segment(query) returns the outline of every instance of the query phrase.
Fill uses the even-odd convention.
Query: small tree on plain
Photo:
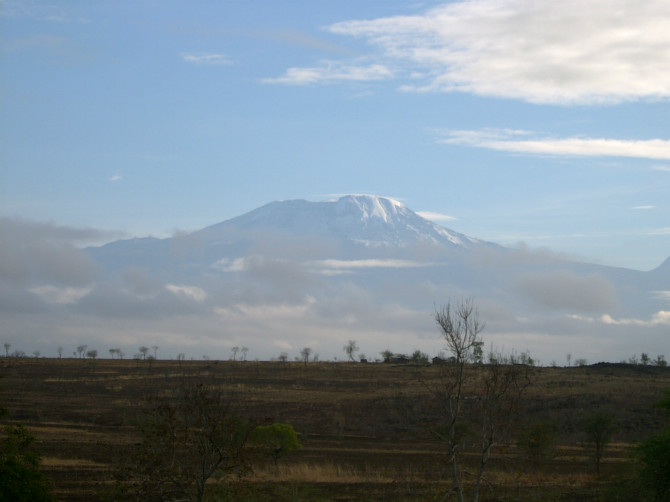
[[[220,479],[227,474],[242,474],[248,470],[246,445],[254,428],[249,421],[239,416],[232,408],[232,401],[218,388],[198,384],[181,387],[175,396],[150,399],[140,424],[141,442],[133,448],[133,454],[127,459],[120,474],[120,491],[128,491],[139,500],[146,501],[182,500],[193,502],[202,502],[212,486],[211,479]]]
[[[63,347],[59,346],[57,349],[57,351],[59,359],[63,358],[62,357],[63,351],[64,351]]]
[[[77,346],[77,352],[79,356],[79,358],[83,358],[84,354],[88,347],[86,344],[82,344],[82,345]]]
[[[98,355],[98,351],[94,349],[87,351],[86,356],[90,359],[96,359]]]
[[[537,466],[545,459],[552,455],[557,441],[558,424],[554,420],[548,419],[536,419],[529,424],[521,434],[517,438],[517,447],[524,452],[528,461],[532,464]]]
[[[157,350],[160,348],[156,345],[153,345],[152,348],[154,352],[153,356],[155,361],[156,359],[157,361]]]
[[[138,349],[141,355],[142,359],[146,360],[147,355],[149,351],[149,348],[145,346],[142,346]]]
[[[583,424],[583,428],[587,441],[593,445],[594,451],[593,450],[596,467],[596,473],[600,476],[600,465],[606,447],[610,442],[614,433],[616,432],[617,428],[614,418],[614,414],[610,412],[602,410],[597,410],[585,418]]]
[[[309,358],[312,352],[312,349],[308,347],[304,347],[300,352],[302,361],[305,365],[306,366],[309,361]]]
[[[239,351],[240,350],[238,346],[235,346],[231,348],[231,350],[233,357],[233,361],[237,360],[236,359],[237,354]]]
[[[429,360],[429,356],[419,350],[415,350],[412,354],[411,359],[413,363],[420,364],[427,364]]]
[[[480,364],[483,363],[484,356],[483,347],[484,343],[482,342],[484,341],[474,342],[472,352],[473,362]]]
[[[246,346],[243,346],[240,350],[242,354],[243,361],[246,361],[247,358],[247,354],[249,350]]]
[[[11,348],[11,343],[4,343],[4,348],[6,353],[6,357],[9,357],[9,351]]]
[[[301,448],[297,434],[291,425],[283,423],[277,423],[267,426],[258,426],[253,432],[251,439],[253,443],[267,450],[272,457],[276,469],[278,466],[278,459],[285,455]]]
[[[349,358],[350,361],[353,362],[355,361],[354,357],[356,352],[360,349],[359,348],[355,340],[349,340],[347,344],[343,347],[343,349]]]

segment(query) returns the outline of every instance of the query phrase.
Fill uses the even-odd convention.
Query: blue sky
[[[98,239],[130,235],[169,235],[178,230],[194,230],[244,213],[273,200],[302,198],[315,201],[346,193],[371,193],[393,197],[458,232],[508,245],[521,242],[605,264],[650,270],[670,256],[670,4],[666,1],[594,0],[590,1],[486,0],[459,2],[374,0],[218,1],[4,1],[0,3],[1,87],[0,213],[4,217],[50,223]]]

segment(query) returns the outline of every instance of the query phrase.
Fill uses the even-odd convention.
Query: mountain
[[[645,272],[574,261],[559,256],[511,249],[462,234],[436,224],[422,217],[396,200],[372,195],[348,195],[332,201],[310,202],[302,199],[272,202],[240,216],[191,232],[164,239],[142,238],[115,241],[100,247],[87,248],[87,253],[108,273],[117,273],[130,268],[142,269],[163,279],[199,282],[203,277],[240,271],[244,260],[265,260],[297,265],[315,271],[315,264],[328,265],[337,270],[319,270],[323,274],[337,275],[347,272],[351,281],[367,281],[362,287],[369,288],[371,281],[386,280],[392,276],[408,283],[439,280],[455,288],[487,295],[494,289],[502,295],[511,288],[518,288],[524,277],[567,276],[576,285],[582,277],[600,277],[622,292],[624,306],[649,301],[639,291],[670,289],[670,259],[653,271]]]
[[[263,346],[264,354],[309,345],[337,354],[345,340],[355,339],[376,349],[407,350],[436,343],[431,313],[435,306],[464,297],[474,297],[492,332],[491,343],[531,351],[540,357],[572,351],[571,344],[578,342],[586,359],[607,360],[603,346],[612,354],[630,354],[667,345],[667,327],[670,323],[670,259],[653,271],[645,272],[576,261],[551,252],[508,248],[461,234],[426,220],[396,200],[368,195],[350,195],[322,203],[297,200],[273,202],[240,216],[194,231],[164,239],[146,238],[122,240],[83,250],[101,270],[95,283],[84,288],[61,290],[40,288],[33,290],[46,298],[57,298],[67,310],[85,319],[112,318],[129,331],[165,337],[164,345],[180,339],[181,348],[193,343],[229,346],[237,344]],[[649,346],[640,346],[639,339],[649,340]]]
[[[439,244],[448,247],[468,247],[478,244],[477,240],[439,226],[421,217],[397,201],[392,199],[368,195],[347,195],[335,201],[321,202],[308,202],[304,200],[291,200],[271,203],[241,216],[204,229],[202,234],[210,238],[234,228],[238,230],[268,230],[285,232],[290,234],[317,236],[356,246],[379,248],[384,247],[405,247],[421,243]]]
[[[430,222],[393,199],[368,195],[347,195],[334,201],[318,202],[295,200],[273,202],[239,216],[197,231],[165,239],[145,238],[122,240],[86,250],[106,270],[117,271],[129,266],[142,267],[163,274],[211,272],[214,265],[224,260],[233,260],[251,253],[277,258],[304,259],[348,259],[381,258],[425,259],[438,257],[442,259],[481,249],[504,250],[499,246],[473,238]]]

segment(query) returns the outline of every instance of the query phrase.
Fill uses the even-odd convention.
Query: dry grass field
[[[9,410],[9,422],[24,423],[36,437],[45,472],[53,479],[55,498],[62,501],[110,501],[116,467],[137,440],[136,419],[147,397],[165,392],[185,381],[202,382],[222,388],[240,412],[263,423],[284,422],[292,425],[299,434],[303,448],[281,459],[276,469],[271,461],[255,462],[253,472],[241,480],[230,480],[235,500],[392,501],[442,500],[450,485],[443,446],[422,429],[422,403],[428,398],[427,386],[441,375],[438,367],[382,364],[249,362],[101,360],[4,358],[0,360],[0,404]],[[537,368],[524,402],[524,425],[545,420],[555,424],[555,446],[545,458],[529,461],[512,436],[495,450],[487,471],[482,500],[626,500],[625,490],[618,489],[621,482],[633,476],[635,468],[631,453],[636,443],[664,427],[664,416],[652,406],[670,386],[670,368],[602,364],[584,367],[560,368]],[[602,462],[600,476],[596,475],[591,446],[584,439],[582,419],[595,409],[612,410],[618,428]],[[469,453],[465,444],[465,460]]]

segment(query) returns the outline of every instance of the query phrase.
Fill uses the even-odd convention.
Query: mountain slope
[[[178,275],[211,272],[214,265],[226,260],[231,261],[250,254],[299,260],[322,259],[402,258],[407,259],[444,258],[481,248],[503,250],[500,246],[475,239],[435,224],[423,218],[400,203],[391,199],[367,195],[349,195],[335,201],[315,202],[296,200],[273,202],[235,218],[205,228],[201,230],[167,239],[134,239],[117,241],[98,248],[87,248],[91,256],[107,270],[118,271],[128,266],[138,266],[165,275]]]
[[[428,243],[439,244],[451,247],[468,247],[479,244],[477,240],[437,225],[421,217],[397,201],[387,198],[368,195],[347,195],[335,201],[321,202],[310,202],[303,200],[291,200],[271,203],[238,217],[204,229],[200,233],[210,239],[221,233],[233,228],[241,231],[260,230],[270,230],[276,232],[285,232],[296,235],[308,235],[331,239],[367,247],[404,247],[419,243]]]

